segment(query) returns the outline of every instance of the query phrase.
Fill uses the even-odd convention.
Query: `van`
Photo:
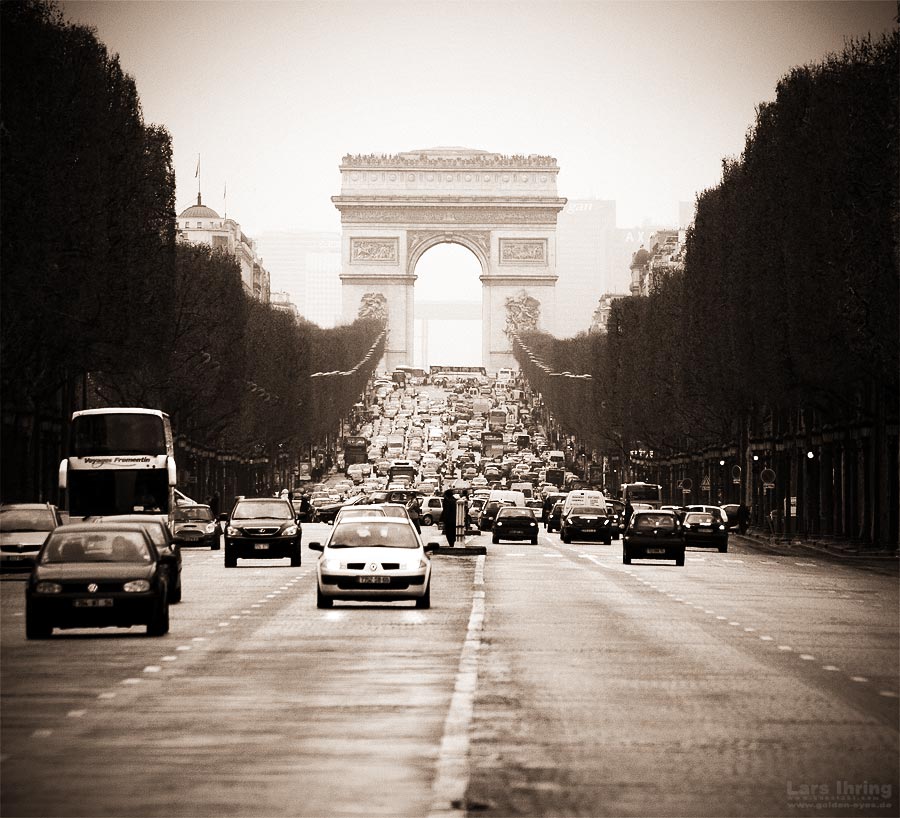
[[[607,509],[605,496],[601,491],[587,490],[572,490],[566,496],[562,512],[563,516],[573,507],[578,506],[596,506],[600,508],[604,514],[607,513]]]
[[[550,450],[544,455],[549,465],[553,467],[564,468],[565,464],[565,455],[563,451],[559,450]]]

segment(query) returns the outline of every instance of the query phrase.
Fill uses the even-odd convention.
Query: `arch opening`
[[[483,366],[482,321],[483,288],[480,278],[483,273],[481,262],[472,249],[458,243],[436,243],[424,251],[415,261],[414,273],[417,277],[414,289],[414,365],[426,368],[435,364],[473,366]]]

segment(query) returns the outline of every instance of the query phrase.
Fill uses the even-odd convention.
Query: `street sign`
[[[762,470],[760,477],[765,489],[774,488],[776,476],[775,472],[770,467]]]
[[[732,481],[734,485],[739,485],[741,481],[741,467],[738,465],[734,465],[731,470],[732,476]]]
[[[702,480],[701,485],[701,491],[707,492],[711,491],[711,481],[709,475],[705,475]]]
[[[692,488],[693,483],[691,478],[684,478],[681,482],[681,487],[683,491],[689,492]]]

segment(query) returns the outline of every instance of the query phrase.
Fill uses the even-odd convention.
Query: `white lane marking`
[[[756,631],[757,630],[753,627],[745,627],[744,630],[746,632],[751,633]]]
[[[773,637],[768,635],[762,635],[758,638],[763,641],[773,641]]]
[[[193,648],[192,647],[188,645],[180,645],[175,648],[176,651],[189,651]]]
[[[737,559],[726,559],[722,562],[729,564],[743,564],[744,562],[743,560]]]
[[[78,718],[82,717],[86,714],[87,710],[83,709],[77,710],[72,710],[67,713],[67,716],[71,718]]]
[[[169,655],[167,656],[162,657],[161,661],[170,662],[176,661],[178,657],[173,655]]]
[[[246,615],[251,613],[253,612],[249,609],[243,609],[240,613]]]
[[[558,553],[544,553],[542,556],[550,558],[563,558],[563,555]]]
[[[414,610],[404,610],[401,618],[403,622],[414,624],[421,624],[427,621],[426,616],[423,612]]]
[[[203,642],[208,641],[206,637],[194,637],[193,636],[192,641],[197,642]]]
[[[218,627],[222,628],[225,627],[229,627],[231,623],[227,622],[220,622],[219,624],[218,622]]]
[[[852,681],[860,683],[866,683],[870,680],[866,677],[860,676],[852,676],[851,679]]]
[[[461,652],[454,690],[444,727],[432,790],[429,818],[452,815],[461,817],[466,814],[464,802],[470,776],[469,763],[469,732],[474,710],[474,701],[478,676],[478,659],[484,622],[485,602],[482,592],[473,595],[471,612],[464,644]],[[485,555],[478,555],[476,565],[476,579],[483,576]]]
[[[144,667],[143,672],[146,673],[157,673],[161,671],[161,666],[152,665]]]
[[[716,618],[718,620],[723,621],[727,619],[727,617],[721,615],[717,615]]]
[[[740,626],[741,623],[736,621],[730,621],[727,623],[731,626]]]
[[[803,567],[817,567],[816,564],[807,562],[795,562],[795,565]]]
[[[894,691],[888,690],[879,690],[879,695],[884,697],[891,698],[898,698],[898,693]]]
[[[802,660],[807,661],[815,661],[816,657],[810,654],[800,654],[799,658]]]
[[[785,652],[792,652],[793,650],[794,649],[790,646],[786,645],[778,645],[778,650]]]
[[[259,604],[255,604],[257,603],[251,605],[251,608],[258,608],[263,607]]]
[[[134,685],[139,684],[143,681],[139,678],[127,678],[122,680],[121,684]]]
[[[114,692],[102,692],[96,697],[99,699],[110,699],[115,698],[117,694]]]
[[[37,729],[32,732],[32,738],[45,738],[51,736],[53,731],[49,729]]]
[[[840,669],[836,666],[832,665],[824,665],[826,666],[822,666],[822,669],[826,671],[833,672],[839,672]]]
[[[236,615],[232,615],[231,614],[230,619],[235,620],[239,620],[241,617],[241,615],[237,614]]]
[[[339,621],[346,617],[346,613],[343,611],[326,611],[322,617],[327,621]]]
[[[706,558],[694,557],[687,557],[687,561],[701,562],[706,560]]]

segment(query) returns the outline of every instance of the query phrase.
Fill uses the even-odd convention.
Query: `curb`
[[[831,547],[813,542],[807,542],[799,540],[771,540],[759,535],[733,535],[729,535],[741,537],[754,545],[766,548],[799,548],[835,557],[849,561],[860,560],[897,561],[900,557],[896,552],[852,550],[838,547]]]
[[[456,556],[475,556],[487,554],[487,547],[483,546],[441,546],[433,553],[441,555]]]

